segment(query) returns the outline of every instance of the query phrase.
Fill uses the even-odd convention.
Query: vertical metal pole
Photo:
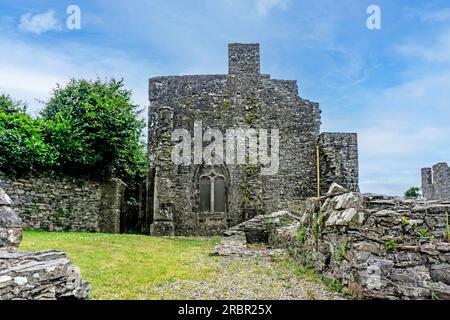
[[[320,198],[320,152],[319,145],[316,145],[316,158],[317,182],[317,197]]]
[[[214,200],[215,193],[214,195],[215,187],[215,177],[210,177],[211,181],[211,190],[210,199],[211,205],[210,212],[213,213],[214,213],[214,204],[215,198]]]

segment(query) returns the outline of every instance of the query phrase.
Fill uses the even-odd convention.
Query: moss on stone
[[[231,106],[231,102],[229,98],[227,97],[225,97],[223,101],[223,108],[226,112],[227,111],[229,110]]]
[[[256,117],[254,114],[251,114],[249,113],[244,115],[244,119],[247,124],[251,124]]]
[[[189,107],[190,106],[194,104],[194,98],[191,96],[187,97],[184,101],[184,104]]]
[[[305,244],[306,240],[306,230],[304,226],[300,226],[297,232],[297,239],[301,246],[303,246]]]

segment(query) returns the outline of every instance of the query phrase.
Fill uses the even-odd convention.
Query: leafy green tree
[[[411,187],[404,193],[405,197],[412,198],[416,198],[416,199],[420,197],[420,188],[418,187]]]
[[[9,95],[2,94],[1,96],[0,94],[0,111],[8,114],[12,114],[18,112],[26,113],[26,106],[23,102],[13,100]]]
[[[142,110],[136,105],[131,102],[131,91],[124,89],[123,80],[117,81],[113,79],[103,81],[99,79],[92,81],[81,79],[72,79],[65,87],[57,86],[41,114],[42,119],[46,122],[45,140],[58,151],[58,163],[63,171],[67,173],[84,174],[99,176],[113,176],[121,178],[128,184],[132,184],[137,179],[144,179],[146,166],[146,158],[145,145],[142,139],[142,134],[145,123],[139,117]]]
[[[54,170],[65,174],[89,176],[97,178],[120,177],[128,186],[127,192],[136,194],[138,185],[144,180],[146,173],[146,150],[142,135],[145,124],[139,117],[141,111],[138,106],[131,102],[131,92],[123,88],[123,81],[109,80],[94,80],[73,79],[65,86],[57,86],[48,102],[38,118],[32,118],[26,112],[26,104],[15,101],[6,95],[0,95],[0,170],[20,174],[35,170]]]
[[[55,165],[58,153],[52,146],[45,143],[43,134],[45,123],[39,119],[34,119],[25,113],[26,106],[20,102],[14,101],[9,96],[3,95],[0,98],[0,170],[17,174],[22,174],[34,169],[51,167]]]

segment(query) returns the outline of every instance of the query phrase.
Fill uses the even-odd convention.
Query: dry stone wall
[[[46,174],[37,174],[19,178],[8,176],[0,171],[0,185],[10,197],[13,203],[13,208],[18,214],[22,220],[22,224],[24,228],[52,231],[74,231],[120,233],[120,217],[124,195],[124,183],[117,179],[101,182],[65,176]]]
[[[450,299],[450,251],[448,219],[450,204],[412,200],[353,192],[348,192],[341,194],[332,194],[321,199],[311,198],[307,200],[299,221],[291,225],[278,227],[273,230],[269,237],[271,245],[288,248],[301,264],[312,266],[324,276],[340,282],[357,298],[403,299]]]
[[[73,265],[63,252],[51,250],[36,252],[21,252],[17,251],[22,238],[21,220],[11,207],[12,202],[9,196],[0,187],[0,300],[12,300],[77,299],[87,299],[89,294],[90,286],[87,282],[81,279],[79,269]]]

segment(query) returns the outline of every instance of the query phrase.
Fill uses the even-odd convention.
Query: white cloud
[[[285,10],[288,6],[290,0],[254,0],[247,2],[239,0],[225,0],[225,2],[234,7],[236,6],[249,5],[253,8],[250,8],[255,11],[258,17],[265,17],[274,9],[278,9]]]
[[[59,50],[49,50],[43,46],[27,44],[23,42],[6,39],[0,39],[0,89],[0,93],[10,94],[14,99],[22,100],[28,104],[30,113],[36,114],[43,106],[35,100],[48,100],[51,91],[58,83],[64,85],[71,78],[85,78],[94,79],[98,77],[103,78],[113,77],[117,79],[124,78],[126,87],[133,89],[133,101],[145,108],[148,104],[147,90],[148,77],[158,73],[158,69],[148,64],[144,61],[139,61],[122,52],[108,48],[98,48],[76,44],[61,46]],[[97,56],[103,57],[100,61]],[[15,51],[14,55],[8,54]]]
[[[414,20],[414,23],[418,21],[424,24],[431,25],[441,25],[449,21],[450,21],[450,8],[430,8],[429,4],[427,3],[423,5],[413,6],[411,7],[407,6],[402,9],[404,19],[409,20]]]
[[[286,9],[288,4],[286,0],[256,0],[256,7],[257,11],[260,16],[266,16],[271,10],[276,8],[281,9]]]
[[[402,156],[406,154],[419,154],[429,148],[436,140],[439,140],[441,134],[446,132],[433,127],[421,127],[416,129],[406,128],[403,122],[385,120],[387,121],[377,126],[362,129],[359,133],[360,149],[366,157],[383,157]]]
[[[363,192],[373,192],[400,195],[411,186],[420,186],[420,169],[442,161],[450,162],[450,129],[447,124],[450,117],[450,64],[450,30],[446,29],[426,39],[409,40],[395,47],[395,51],[404,62],[406,66],[396,75],[404,80],[394,85],[370,91],[366,89],[356,92],[351,103],[362,109],[344,121],[342,126],[358,132],[360,152],[360,187]],[[353,100],[364,101],[363,105]]]
[[[32,13],[27,13],[21,16],[21,21],[19,25],[19,29],[23,31],[30,32],[37,34],[44,33],[50,31],[57,31],[62,29],[60,23],[56,17],[56,13],[52,10],[48,11],[40,14],[32,15]]]
[[[444,22],[450,20],[450,8],[444,8],[444,9],[433,11],[428,11],[420,13],[420,17],[422,21],[429,22]]]
[[[450,114],[448,106],[450,99],[450,91],[446,89],[450,86],[450,77],[445,69],[440,71],[434,71],[430,74],[423,74],[417,70],[413,69],[408,71],[409,80],[399,85],[376,92],[367,101],[367,112],[361,116],[356,130],[359,138],[360,158],[361,189],[365,192],[374,192],[401,195],[403,191],[412,186],[420,186],[420,168],[428,166],[438,162],[450,160],[450,129],[447,124]]]
[[[427,62],[446,62],[450,61],[450,30],[446,30],[446,31],[439,34],[437,36],[420,43],[408,43],[396,46],[395,48],[396,52],[404,56],[409,57],[418,58],[423,60]]]

